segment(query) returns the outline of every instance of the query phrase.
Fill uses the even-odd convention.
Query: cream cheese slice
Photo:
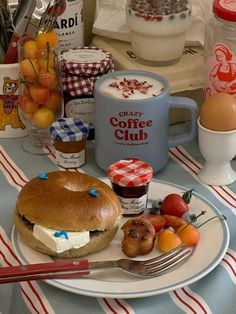
[[[63,235],[59,237],[55,237],[55,232],[61,232],[58,230],[52,229],[38,225],[35,224],[33,229],[33,233],[34,237],[41,241],[43,243],[49,248],[53,251],[59,253],[67,250],[73,248],[79,248],[85,246],[88,242],[89,244],[90,238],[89,231],[81,232],[67,232],[68,238],[67,240]]]

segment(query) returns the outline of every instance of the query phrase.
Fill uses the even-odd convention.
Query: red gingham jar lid
[[[220,0],[214,0],[213,5],[213,13],[218,17],[224,20],[232,22],[236,22],[236,1]]]
[[[113,68],[114,68],[113,60],[112,55],[108,52],[100,48],[94,47],[82,47],[80,48],[74,48],[66,50],[61,52],[60,56],[61,66],[62,71],[72,74],[76,75],[85,76],[94,76],[98,74],[102,74],[107,72]]]
[[[124,159],[116,162],[109,166],[107,173],[109,178],[111,182],[125,187],[135,187],[144,185],[149,183],[153,176],[153,170],[150,164],[146,162],[136,159]]]
[[[94,93],[94,87],[96,80],[102,75],[93,76],[89,77],[83,76],[85,77],[74,75],[72,75],[65,72],[62,72],[62,83],[63,91],[67,92],[69,94],[74,97],[76,96],[87,95],[93,95]]]

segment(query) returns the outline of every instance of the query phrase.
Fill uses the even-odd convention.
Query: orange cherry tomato
[[[173,229],[169,228],[165,228],[167,229],[163,229],[158,235],[157,242],[157,248],[162,252],[167,252],[175,248],[180,245],[181,245],[182,242],[180,238]]]
[[[182,242],[188,246],[194,246],[199,242],[200,238],[200,234],[199,230],[195,227],[189,224],[190,225],[180,227],[177,231],[177,234],[180,238]]]

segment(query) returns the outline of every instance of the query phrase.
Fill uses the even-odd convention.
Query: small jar
[[[56,152],[56,161],[58,165],[66,169],[71,168],[77,168],[81,166],[85,163],[85,152],[86,144],[88,133],[88,129],[84,123],[80,119],[70,118],[65,119],[60,119],[52,124],[50,131],[52,137]]]
[[[228,93],[236,97],[236,86],[235,82],[236,74],[236,9],[234,1],[230,1],[214,0],[213,5],[213,15],[207,24],[205,30],[204,50],[205,68],[205,73],[204,77],[206,78],[205,84],[205,99],[214,94],[220,92]]]
[[[89,133],[88,140],[94,139],[94,85],[97,79],[106,73],[114,71],[114,65],[112,57],[110,53],[102,49],[94,47],[85,47],[81,48],[68,49],[62,52],[61,55],[62,83],[64,95],[64,117],[73,117],[81,119],[89,125]]]
[[[123,216],[136,216],[142,214],[147,207],[148,193],[149,184],[153,176],[153,170],[150,164],[137,159],[123,159],[112,164],[108,169],[108,176],[112,184],[112,188],[117,195],[122,207],[124,210]]]

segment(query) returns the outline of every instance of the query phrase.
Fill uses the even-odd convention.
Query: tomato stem
[[[37,86],[39,83],[39,81],[37,73],[35,68],[30,58],[28,58],[29,61],[33,69],[35,75],[36,81]]]
[[[192,194],[192,193],[194,190],[195,189],[190,189],[190,190],[185,192],[182,196],[182,199],[186,202],[184,203],[189,204],[191,200]]]
[[[192,222],[197,220],[197,218],[198,218],[206,213],[206,211],[201,211],[201,213],[197,215],[193,216],[195,217],[193,218],[190,217],[191,220],[188,224],[184,225],[184,227],[180,230],[181,232],[190,225],[192,225]]]
[[[50,45],[48,41],[46,44],[47,49],[47,53],[46,57],[47,55],[46,66],[46,72],[49,72],[49,61],[50,49]]]
[[[222,215],[220,216],[214,216],[210,218],[198,226],[197,228],[200,228],[201,227],[210,221],[216,218],[218,218],[220,220],[227,220],[226,216]]]

